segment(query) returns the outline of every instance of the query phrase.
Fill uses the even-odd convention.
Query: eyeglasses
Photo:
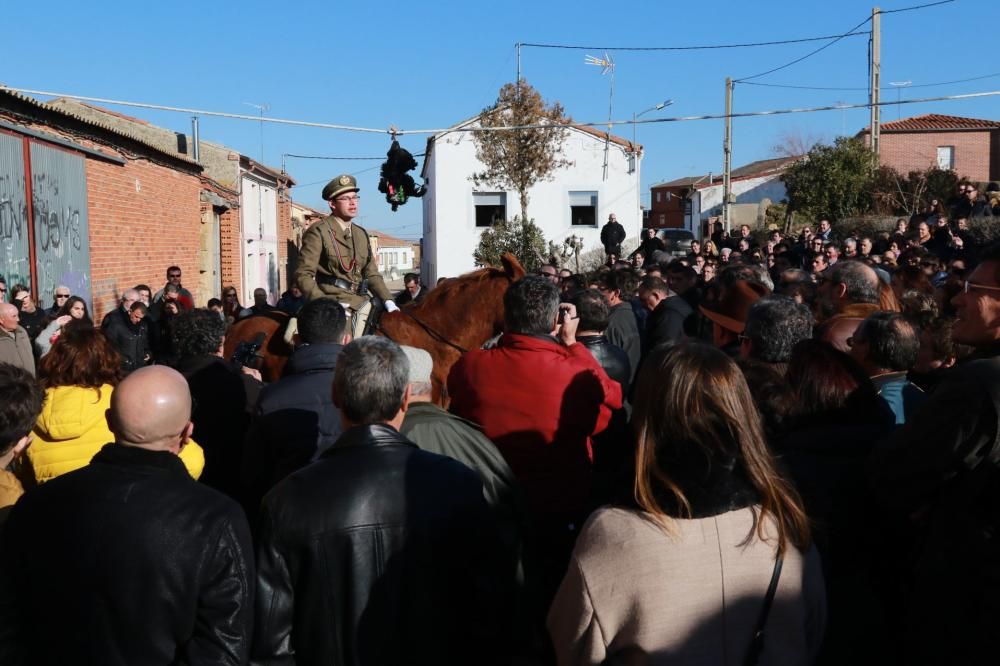
[[[1000,291],[1000,287],[984,285],[976,283],[971,282],[967,280],[963,283],[963,294],[969,294],[971,290],[996,291]]]
[[[360,195],[354,195],[352,196],[347,196],[337,197],[333,200],[344,202],[352,202],[360,201],[361,198]]]
[[[56,293],[55,296],[56,299],[65,299],[70,297],[70,294],[62,294]]]

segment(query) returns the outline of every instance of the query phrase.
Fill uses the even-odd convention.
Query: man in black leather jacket
[[[191,478],[177,455],[191,436],[191,399],[185,379],[169,367],[157,366],[136,370],[115,389],[108,419],[116,441],[104,447],[88,466],[63,475],[27,493],[14,508],[7,523],[0,573],[0,662],[6,666],[22,664],[100,664],[108,666],[143,664],[243,664],[248,659],[253,617],[253,558],[247,521],[237,503]]]
[[[253,658],[259,664],[431,664],[490,663],[501,658],[507,646],[498,635],[501,609],[496,606],[498,538],[476,473],[454,460],[420,450],[397,431],[408,409],[408,360],[396,344],[386,339],[369,335],[346,346],[337,361],[332,396],[340,411],[345,434],[314,463],[290,475],[264,498],[258,538],[258,599]]]

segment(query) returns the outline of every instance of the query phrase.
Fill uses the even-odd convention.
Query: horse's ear
[[[526,273],[525,269],[516,257],[516,256],[508,252],[501,256],[501,263],[505,273],[512,281],[520,280]]]

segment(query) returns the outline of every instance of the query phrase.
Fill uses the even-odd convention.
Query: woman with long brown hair
[[[106,415],[114,388],[121,379],[121,357],[102,332],[81,322],[65,328],[48,353],[40,361],[38,375],[46,394],[45,404],[33,430],[35,439],[27,454],[31,474],[22,474],[22,480],[43,482],[86,465],[103,446],[116,440],[107,425]],[[179,455],[194,478],[199,476],[204,465],[204,454],[198,445],[190,440]]]
[[[579,537],[569,569],[549,613],[548,623],[559,664],[598,664],[615,654],[644,654],[648,664],[708,664],[745,663],[773,579],[777,589],[765,623],[767,637],[758,664],[809,663],[819,649],[824,623],[823,587],[818,558],[810,546],[809,524],[795,489],[776,471],[750,391],[737,365],[720,350],[701,344],[685,343],[669,349],[655,349],[642,368],[635,393],[633,424],[637,440],[634,508],[600,508],[588,521]]]

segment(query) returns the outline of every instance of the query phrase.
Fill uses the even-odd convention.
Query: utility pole
[[[880,10],[877,6],[872,9],[870,47],[870,93],[869,100],[871,105],[870,110],[870,135],[871,141],[870,145],[877,164],[879,160],[880,146],[880,20]]]
[[[516,53],[516,77],[515,84],[518,84],[521,80],[521,43],[518,41],[515,45]]]
[[[734,85],[731,78],[727,77],[725,83],[726,87],[725,98],[725,118],[723,184],[723,227],[726,232],[731,231],[731,167],[732,145],[732,100]]]

